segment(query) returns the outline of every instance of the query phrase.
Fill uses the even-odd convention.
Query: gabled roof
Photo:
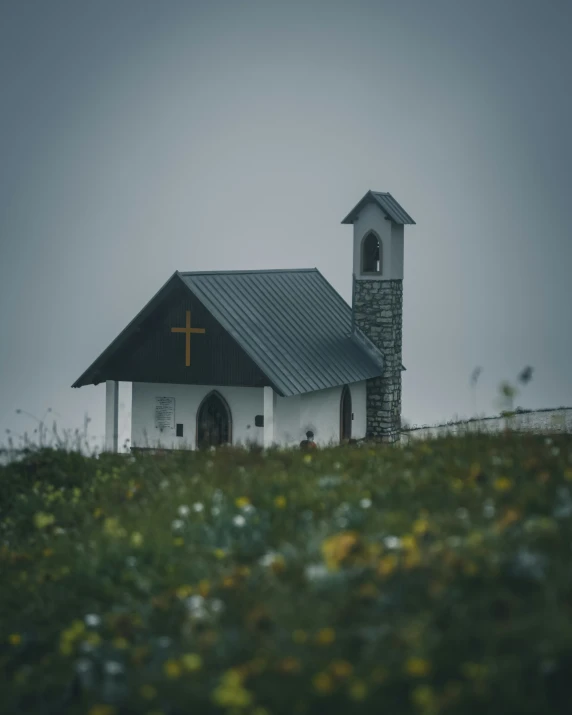
[[[370,190],[365,195],[343,220],[341,224],[349,224],[353,223],[359,213],[368,203],[373,202],[377,204],[387,216],[394,222],[398,224],[415,224],[415,222],[393,197],[389,192],[375,192]]]
[[[359,329],[352,333],[352,310],[316,268],[312,269],[176,273],[78,380],[73,384],[77,387],[106,379],[104,366],[138,328],[140,324],[166,297],[170,283],[180,281],[204,306],[284,396],[300,394],[376,377],[382,374],[383,356]],[[99,372],[100,378],[93,377]]]
[[[381,354],[364,336],[352,334],[352,312],[350,307],[315,267],[313,269],[179,273],[180,277],[211,313],[284,395],[295,395],[362,380],[381,375],[383,362]]]

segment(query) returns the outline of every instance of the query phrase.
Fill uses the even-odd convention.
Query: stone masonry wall
[[[384,355],[384,371],[382,377],[369,379],[366,386],[367,398],[367,417],[366,436],[385,442],[394,442],[399,440],[401,421],[401,377],[402,355],[402,280],[358,280],[354,278],[353,303],[353,315],[355,323]]]

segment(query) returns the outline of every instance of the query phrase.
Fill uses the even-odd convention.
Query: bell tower
[[[389,193],[368,191],[341,223],[353,225],[353,268],[352,321],[383,354],[383,375],[367,380],[367,437],[386,442],[399,441],[401,421],[402,322],[404,244],[404,225],[416,223]]]

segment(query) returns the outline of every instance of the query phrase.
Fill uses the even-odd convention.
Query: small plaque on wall
[[[165,429],[174,429],[175,425],[175,398],[171,397],[155,397],[155,427],[162,431]]]

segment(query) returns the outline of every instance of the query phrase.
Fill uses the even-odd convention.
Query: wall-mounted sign
[[[174,429],[175,425],[175,398],[171,397],[155,397],[155,427],[162,431],[165,429]]]

